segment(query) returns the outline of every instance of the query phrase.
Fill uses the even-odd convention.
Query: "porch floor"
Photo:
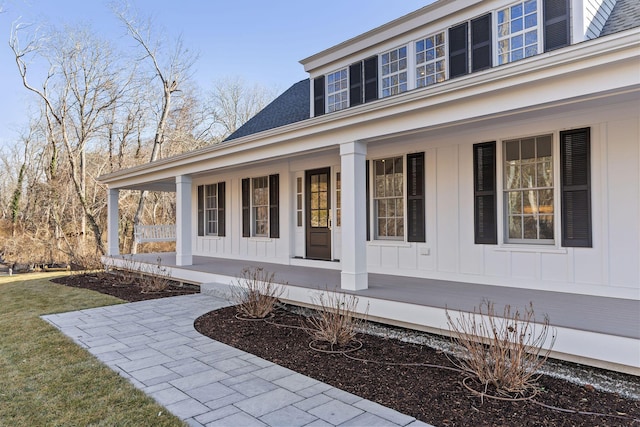
[[[635,300],[516,288],[440,280],[368,273],[368,289],[349,293],[368,298],[393,301],[429,307],[470,312],[484,300],[493,301],[500,312],[506,304],[522,309],[532,301],[538,320],[546,313],[554,326],[640,340],[640,301]],[[239,276],[244,267],[262,267],[270,273],[274,273],[276,281],[297,287],[312,289],[340,290],[340,270],[206,257],[194,256],[192,266],[175,266],[175,253],[136,254],[133,260],[156,265],[159,257],[163,266],[185,270],[235,278]]]

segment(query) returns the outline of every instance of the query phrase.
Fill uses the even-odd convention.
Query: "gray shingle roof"
[[[601,32],[600,36],[604,36],[626,30],[640,26],[640,0],[617,0],[615,5]]]
[[[228,137],[224,140],[227,141],[304,120],[310,118],[310,82],[308,78],[293,85],[248,121]]]

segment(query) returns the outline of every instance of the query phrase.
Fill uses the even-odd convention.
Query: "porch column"
[[[192,180],[190,176],[186,175],[176,176],[176,266],[192,265],[193,261],[192,252],[192,243],[191,210]]]
[[[107,207],[107,256],[115,256],[119,255],[119,189],[115,188],[108,188]]]
[[[356,141],[341,144],[340,148],[341,164],[341,210],[342,232],[342,257],[341,288],[348,290],[359,290],[368,288],[368,278],[366,262],[366,156],[367,147],[365,142]]]

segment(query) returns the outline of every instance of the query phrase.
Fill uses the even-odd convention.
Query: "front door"
[[[331,260],[331,218],[330,214],[331,210],[330,201],[331,200],[330,179],[331,173],[330,168],[324,168],[322,169],[311,170],[306,172],[306,227],[306,257],[313,259]]]

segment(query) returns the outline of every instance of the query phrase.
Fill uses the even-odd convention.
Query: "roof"
[[[640,26],[640,1],[636,0],[617,0],[617,1],[602,30],[600,36],[604,36],[608,35]]]
[[[297,122],[310,118],[310,79],[305,79],[293,85],[228,137],[224,141],[229,141],[234,139]]]

